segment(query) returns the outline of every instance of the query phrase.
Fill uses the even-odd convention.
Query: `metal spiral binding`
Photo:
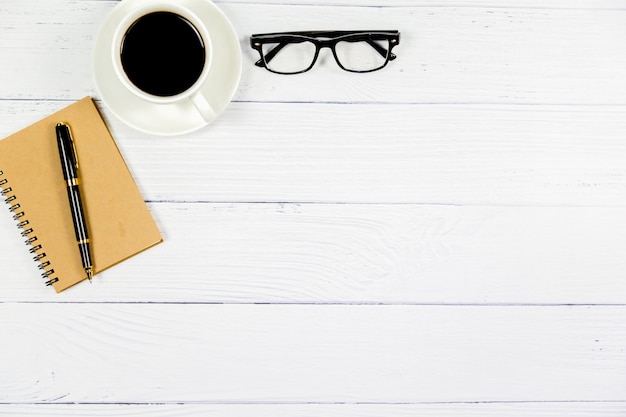
[[[46,255],[41,244],[36,243],[38,239],[34,232],[33,228],[29,227],[29,223],[25,212],[22,208],[13,192],[12,188],[8,185],[9,181],[5,178],[2,178],[4,172],[0,169],[0,195],[4,196],[5,203],[9,205],[9,211],[13,213],[13,218],[17,223],[18,228],[22,229],[21,236],[26,238],[25,243],[30,246],[29,252],[35,255],[33,260],[39,263],[38,268],[43,271],[41,275],[46,280],[45,284],[49,286],[58,281],[58,277],[53,277],[55,271],[51,267],[50,261],[45,259]]]

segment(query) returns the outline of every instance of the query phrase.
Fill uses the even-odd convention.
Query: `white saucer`
[[[192,132],[209,124],[198,112],[190,100],[169,104],[156,104],[140,98],[128,90],[121,82],[116,74],[111,57],[111,50],[115,28],[128,12],[137,5],[151,0],[122,0],[107,16],[99,31],[94,45],[93,70],[96,87],[101,98],[114,115],[130,126],[142,132],[159,135],[177,135]],[[211,105],[218,116],[230,102],[239,84],[242,68],[241,47],[236,33],[231,23],[219,8],[209,0],[176,0],[176,3],[186,7],[198,16],[207,26],[212,42],[213,59],[210,74],[201,89],[203,95]]]

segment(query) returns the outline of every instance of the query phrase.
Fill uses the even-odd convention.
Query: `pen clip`
[[[62,127],[66,129],[67,137],[70,144],[71,144],[72,160],[74,167],[78,171],[79,167],[77,152],[75,146],[75,145],[71,132],[70,127],[67,123],[63,122],[61,122],[57,124],[58,127]]]

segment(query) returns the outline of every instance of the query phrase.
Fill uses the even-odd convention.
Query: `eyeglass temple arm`
[[[379,44],[370,39],[371,40],[367,40],[367,43],[371,45],[382,57],[387,57],[387,53],[389,52],[389,60],[394,60],[396,57],[396,55],[392,53],[385,48]]]
[[[260,67],[264,67],[265,63],[269,63],[281,50],[289,44],[289,42],[285,42],[283,41],[275,46],[275,47],[266,54],[261,53],[263,57],[256,62],[255,65]]]

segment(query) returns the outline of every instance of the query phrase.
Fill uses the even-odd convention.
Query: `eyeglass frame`
[[[250,35],[250,46],[259,52],[260,58],[255,65],[266,69],[271,72],[284,75],[293,75],[307,72],[315,65],[321,49],[326,47],[330,49],[338,66],[345,71],[356,73],[367,73],[382,69],[391,61],[396,59],[396,55],[392,53],[393,48],[400,43],[400,32],[396,30],[368,31],[362,30],[356,31],[313,31],[283,32],[256,34]],[[336,46],[340,41],[348,41],[367,41],[379,54],[385,58],[385,62],[377,68],[365,70],[357,70],[346,68],[341,62],[337,55]],[[316,49],[311,63],[306,69],[292,72],[280,72],[271,68],[267,65],[276,55],[281,50],[295,39],[312,42]],[[389,50],[374,42],[373,36],[389,41]],[[262,48],[265,43],[279,43],[265,55]]]

